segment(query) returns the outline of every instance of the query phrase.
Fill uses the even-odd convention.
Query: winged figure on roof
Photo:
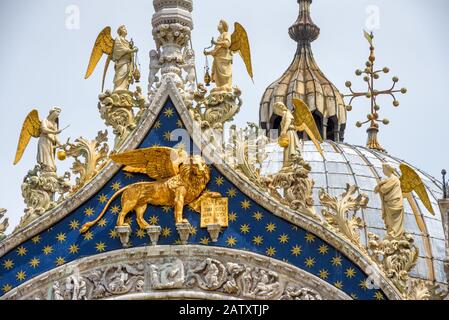
[[[212,39],[213,50],[209,51],[205,50],[204,53],[207,57],[209,55],[214,58],[213,62],[211,80],[217,86],[210,93],[233,93],[232,82],[232,76],[233,72],[232,68],[233,62],[233,55],[239,53],[244,62],[249,75],[253,80],[253,72],[251,58],[251,53],[249,41],[247,33],[243,26],[236,22],[235,25],[235,29],[231,36],[229,32],[229,26],[227,22],[223,20],[219,21],[218,30],[221,34],[216,40]]]
[[[318,152],[323,156],[323,151],[321,145],[323,140],[312,115],[307,105],[301,99],[293,99],[294,108],[293,112],[282,102],[274,103],[273,110],[275,114],[282,118],[280,126],[281,126],[281,130],[279,138],[279,145],[284,148],[284,166],[287,167],[292,163],[294,157],[300,155],[302,147],[302,143],[298,136],[297,132],[306,132],[308,136],[313,142]]]
[[[123,170],[129,173],[140,173],[145,174],[156,181],[148,182],[142,182],[130,185],[118,191],[109,201],[97,219],[84,225],[81,230],[82,234],[86,232],[99,221],[100,221],[114,200],[121,196],[121,210],[117,223],[117,227],[128,226],[125,221],[128,214],[135,210],[139,227],[144,230],[151,226],[144,220],[144,215],[148,205],[174,207],[175,219],[176,224],[189,223],[183,216],[184,205],[188,205],[195,211],[201,214],[201,203],[204,199],[221,197],[220,193],[205,192],[206,186],[210,180],[210,171],[204,159],[197,155],[190,156],[181,148],[175,149],[164,147],[145,148],[111,156],[112,161],[125,166]]]
[[[431,214],[435,214],[424,184],[422,180],[415,170],[403,162],[400,166],[401,176],[398,176],[395,169],[390,165],[385,163],[383,166],[383,171],[387,178],[387,179],[381,181],[375,189],[375,192],[380,194],[382,201],[382,217],[386,226],[388,236],[394,239],[401,238],[404,234],[404,197],[413,204],[413,198],[409,196],[414,192],[416,193],[426,208]]]
[[[55,161],[56,149],[63,146],[62,145],[58,137],[62,130],[59,130],[59,116],[61,112],[60,108],[55,107],[51,109],[46,119],[40,120],[38,111],[34,109],[28,114],[24,121],[20,135],[14,162],[14,166],[19,163],[32,137],[33,138],[38,138],[38,145],[37,162],[45,172],[56,172],[56,166]]]
[[[107,55],[107,60],[105,66],[102,83],[102,90],[103,92],[105,79],[109,65],[112,60],[115,64],[114,91],[128,91],[129,87],[137,76],[138,71],[136,65],[136,60],[135,56],[139,49],[134,46],[132,39],[131,41],[126,39],[127,33],[127,28],[123,25],[117,29],[118,36],[114,39],[112,38],[111,31],[111,27],[107,27],[102,30],[96,40],[91,55],[85,77],[86,80],[91,76],[103,55]]]

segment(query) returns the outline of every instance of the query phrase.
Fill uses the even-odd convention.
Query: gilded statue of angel
[[[232,36],[229,32],[229,27],[227,22],[223,20],[219,21],[218,29],[220,35],[216,41],[212,39],[212,44],[216,47],[211,51],[204,50],[205,55],[211,55],[214,59],[212,69],[211,81],[217,86],[210,93],[233,93],[232,82],[232,76],[233,54],[239,52],[244,62],[251,79],[253,79],[253,71],[252,67],[250,46],[248,36],[246,31],[242,25],[236,22],[235,25],[235,30]]]
[[[55,156],[57,147],[62,147],[58,137],[62,130],[59,130],[59,116],[61,112],[60,108],[54,107],[56,108],[51,109],[47,118],[41,121],[37,110],[33,110],[29,113],[24,121],[20,135],[14,162],[14,166],[20,161],[26,148],[28,145],[31,138],[38,138],[38,145],[37,162],[43,171],[50,172],[56,172]]]
[[[130,86],[134,81],[137,70],[135,66],[135,55],[138,50],[133,44],[133,42],[126,39],[127,33],[127,28],[123,25],[117,29],[118,37],[114,40],[111,35],[111,27],[107,27],[102,30],[96,40],[91,55],[85,79],[88,79],[94,71],[103,54],[107,55],[107,59],[103,75],[102,84],[102,92],[104,89],[104,82],[111,59],[115,64],[114,91],[128,91]]]
[[[313,142],[319,152],[323,156],[323,151],[320,144],[323,140],[312,115],[307,105],[301,100],[297,99],[293,99],[294,108],[293,112],[286,107],[282,102],[275,103],[273,107],[274,113],[282,118],[281,123],[281,130],[279,138],[279,145],[284,148],[284,166],[289,166],[291,163],[294,156],[299,156],[302,143],[298,136],[297,132],[306,132],[309,137]]]
[[[148,205],[174,207],[175,224],[188,223],[183,217],[183,210],[185,205],[189,205],[193,210],[200,212],[202,199],[220,197],[219,193],[204,192],[210,180],[210,170],[202,156],[189,156],[183,149],[174,149],[163,147],[153,147],[110,156],[112,160],[119,164],[125,165],[123,171],[133,173],[142,173],[157,181],[136,183],[125,187],[113,195],[97,219],[84,225],[81,230],[82,234],[86,232],[102,218],[115,199],[121,195],[121,212],[118,217],[117,226],[130,226],[125,223],[126,215],[135,210],[137,217],[137,222],[140,228],[144,230],[151,226],[144,220],[144,215]]]
[[[407,198],[413,191],[417,194],[429,212],[435,214],[424,184],[422,180],[413,168],[404,163],[400,165],[401,176],[398,177],[394,168],[388,164],[383,164],[383,171],[387,179],[381,181],[375,189],[375,192],[380,194],[382,201],[382,217],[386,226],[388,236],[394,239],[397,239],[404,235],[404,194]]]

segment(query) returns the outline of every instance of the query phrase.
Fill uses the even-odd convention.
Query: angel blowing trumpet
[[[189,223],[183,216],[184,205],[188,205],[195,211],[201,214],[201,202],[208,198],[217,198],[222,196],[218,193],[210,192],[204,192],[210,180],[210,171],[204,159],[199,155],[189,156],[183,149],[174,149],[163,147],[152,147],[154,148],[141,149],[121,154],[112,155],[111,159],[117,163],[125,165],[124,171],[132,173],[142,173],[157,181],[143,182],[130,185],[118,191],[110,200],[97,219],[84,225],[81,230],[82,234],[86,232],[102,218],[113,201],[121,195],[122,210],[118,218],[117,227],[128,226],[125,222],[126,217],[130,212],[135,211],[137,216],[137,223],[141,229],[147,229],[151,226],[143,219],[148,205],[174,207],[175,220],[176,224]]]

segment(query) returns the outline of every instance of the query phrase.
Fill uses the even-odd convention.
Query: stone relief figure
[[[85,280],[77,273],[76,273],[66,278],[64,283],[61,287],[60,281],[56,281],[52,284],[51,291],[51,300],[87,300],[87,284]]]
[[[280,286],[277,273],[272,271],[260,270],[260,274],[256,277],[254,277],[255,288],[251,293],[252,295],[266,297],[271,297],[277,294],[280,288]]]
[[[185,73],[186,71],[186,76],[185,81],[187,84],[190,90],[193,92],[195,88],[196,77],[195,64],[195,56],[194,51],[190,48],[185,48],[184,52],[183,53],[183,58],[184,64],[180,66],[184,69]]]
[[[126,273],[126,269],[123,265],[119,265],[111,277],[108,286],[109,290],[113,292],[118,292],[127,290],[126,286],[129,276],[127,272]]]
[[[165,289],[170,289],[179,288],[183,287],[185,280],[185,275],[184,266],[182,261],[178,259],[175,260],[170,262],[171,261],[166,260],[163,264],[159,265],[154,264],[150,266],[150,271],[151,287],[156,290]]]
[[[216,290],[222,286],[226,280],[227,272],[225,267],[220,261],[208,258],[201,262],[195,263],[189,271],[188,278],[188,284],[192,287],[196,282],[201,289],[211,291]]]
[[[245,266],[234,263],[227,263],[226,267],[228,272],[227,281],[223,286],[224,291],[228,293],[229,294],[238,294],[240,291],[240,286],[238,282],[237,284],[237,279],[241,273],[245,270]]]
[[[85,300],[87,299],[86,294],[87,293],[86,288],[86,283],[81,277],[77,275],[69,276],[66,280],[65,287],[64,300]]]
[[[150,69],[149,77],[148,92],[150,92],[154,90],[154,85],[158,83],[159,82],[159,78],[157,75],[159,71],[162,67],[162,64],[160,64],[160,58],[159,53],[155,50],[151,50],[149,54],[150,60],[149,71]]]
[[[290,284],[285,288],[284,292],[281,297],[280,300],[322,300],[322,298],[320,294],[314,290],[307,288],[302,288],[295,285]]]
[[[64,300],[64,298],[61,292],[61,290],[60,285],[58,281],[55,281],[52,286],[52,300]]]

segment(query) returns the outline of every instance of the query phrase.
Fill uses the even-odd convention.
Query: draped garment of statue
[[[222,32],[220,36],[218,37],[216,46],[211,54],[214,58],[212,69],[212,73],[211,77],[216,86],[216,91],[225,91],[232,92],[232,68],[233,58],[232,53],[230,48],[232,43],[231,36],[228,32]]]
[[[41,126],[41,134],[38,141],[38,149],[37,160],[38,164],[46,170],[52,172],[56,172],[55,154],[56,146],[60,144],[56,133],[58,130],[58,124],[54,121],[47,119],[43,119]]]
[[[292,164],[292,159],[296,156],[300,156],[301,148],[302,144],[298,136],[297,130],[294,125],[294,117],[291,111],[287,110],[281,121],[281,135],[286,135],[287,139],[288,139],[289,143],[288,147],[284,148],[284,166],[288,166]]]
[[[114,40],[114,45],[112,59],[115,63],[114,91],[123,90],[129,90],[129,87],[132,82],[134,69],[133,57],[133,53],[130,42],[120,35]]]
[[[378,187],[379,192],[383,200],[382,217],[385,223],[387,230],[388,235],[394,238],[398,238],[402,236],[404,232],[404,214],[403,195],[401,187],[401,182],[399,178],[392,174],[389,178],[381,182]]]

